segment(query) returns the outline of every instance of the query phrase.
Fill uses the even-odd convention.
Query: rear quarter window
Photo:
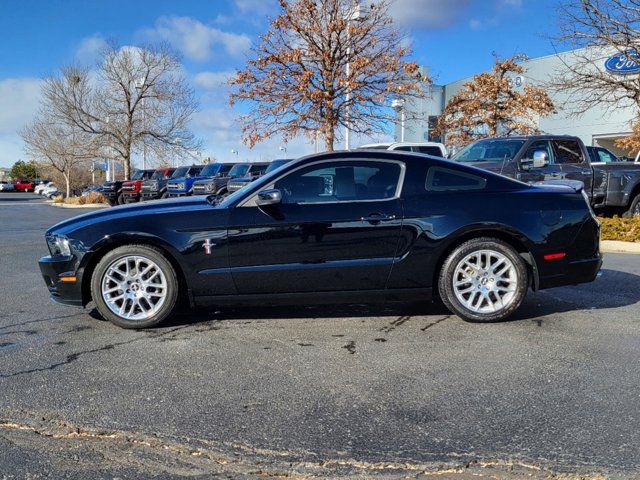
[[[439,167],[432,167],[428,169],[425,187],[427,191],[452,191],[475,190],[484,189],[487,182],[485,178],[472,174],[455,170]]]

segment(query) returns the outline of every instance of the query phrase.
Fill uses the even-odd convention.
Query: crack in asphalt
[[[40,456],[50,455],[55,458],[68,451],[73,453],[74,468],[92,471],[103,469],[134,468],[145,474],[155,473],[161,475],[239,475],[246,477],[322,478],[360,476],[394,479],[433,476],[467,479],[471,477],[511,479],[558,479],[571,480],[605,478],[600,474],[585,472],[580,474],[564,473],[560,475],[545,467],[530,462],[484,458],[427,463],[417,463],[409,461],[374,461],[360,460],[352,457],[319,459],[319,454],[302,450],[276,450],[229,442],[177,437],[118,429],[96,428],[77,425],[54,416],[25,410],[14,410],[0,416],[0,437],[20,448],[32,450]],[[450,458],[471,456],[451,452]]]
[[[143,335],[124,341],[111,343],[103,346],[91,349],[83,350],[69,354],[66,356],[65,360],[51,364],[45,367],[41,367],[24,370],[8,374],[0,374],[0,379],[13,377],[46,371],[51,371],[74,362],[83,355],[111,350],[117,347],[134,343],[150,338],[154,339],[163,337],[184,329],[188,327],[188,324],[165,331]],[[4,347],[8,348],[12,347]]]
[[[422,328],[421,329],[423,332],[432,327],[452,317],[452,315],[446,315],[441,318],[434,321],[428,324]]]

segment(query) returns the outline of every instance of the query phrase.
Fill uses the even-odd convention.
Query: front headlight
[[[215,189],[215,184],[213,183],[209,183],[205,185],[205,189],[208,191],[214,191]]]
[[[69,240],[64,237],[53,235],[47,237],[47,242],[49,250],[52,256],[70,256],[71,254]]]

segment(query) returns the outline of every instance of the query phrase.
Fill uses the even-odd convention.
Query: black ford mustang
[[[212,196],[164,200],[114,208],[76,217],[52,227],[45,235],[51,255],[40,259],[40,267],[50,293],[57,302],[82,306],[93,300],[101,315],[123,328],[152,327],[169,316],[181,295],[193,305],[304,302],[320,302],[425,299],[438,294],[449,309],[467,321],[492,321],[506,318],[520,306],[530,286],[534,290],[593,281],[602,265],[599,250],[599,225],[579,187],[530,185],[472,167],[417,154],[375,150],[326,153],[302,158],[253,182],[220,202]]]

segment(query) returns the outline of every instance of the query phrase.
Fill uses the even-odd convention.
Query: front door
[[[552,146],[550,141],[546,140],[534,140],[526,148],[524,153],[521,158],[519,164],[519,171],[516,178],[527,183],[533,183],[548,180],[556,180],[562,178],[562,171],[561,166],[557,163]],[[545,167],[535,168],[527,168],[526,166],[531,162],[535,151],[544,151],[547,155],[548,163]]]
[[[370,289],[381,289],[385,287],[397,248],[402,221],[402,204],[399,195],[404,175],[404,165],[398,161],[360,160],[325,160],[306,166],[285,174],[271,185],[282,193],[282,202],[276,205],[258,206],[252,198],[235,208],[231,214],[229,230],[229,265],[238,292],[244,294],[337,291]]]

